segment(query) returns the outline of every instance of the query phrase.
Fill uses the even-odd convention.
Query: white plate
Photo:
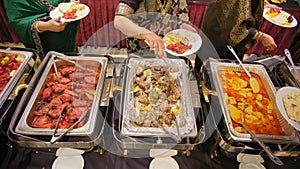
[[[293,15],[293,20],[291,24],[292,25],[287,25],[279,23],[273,20],[266,15],[266,12],[270,10],[270,8],[265,8],[263,12],[263,17],[270,22],[274,24],[282,27],[291,28],[295,27],[297,25],[297,21],[295,17]],[[287,18],[290,14],[282,10],[281,9],[281,13],[287,16]]]
[[[79,156],[65,156],[57,157],[53,163],[52,168],[53,169],[83,169],[84,165],[84,160],[82,156],[81,155]]]
[[[174,159],[171,157],[166,157],[162,158],[154,158],[151,162],[149,166],[149,169],[179,169],[179,166],[175,159]]]
[[[87,5],[83,4],[79,4],[82,5],[85,7],[83,11],[77,11],[76,16],[77,14],[77,18],[73,19],[68,19],[62,18],[63,14],[60,10],[59,12],[59,8],[57,6],[54,10],[50,11],[49,16],[52,18],[56,18],[60,17],[62,22],[70,22],[74,21],[79,20],[85,17],[89,14],[90,10],[90,9]]]
[[[283,98],[287,96],[288,94],[293,93],[300,93],[300,89],[295,87],[283,87],[279,89],[276,94],[276,103],[279,110],[282,115],[287,121],[292,126],[299,131],[300,131],[300,124],[293,120],[288,117],[283,101]]]
[[[240,153],[237,156],[237,161],[241,163],[263,163],[264,161],[262,157],[261,156],[261,155],[250,154]]]
[[[149,153],[150,157],[154,158],[171,157],[177,155],[178,151],[177,153],[177,150],[169,149],[150,149]]]
[[[262,164],[258,163],[240,163],[239,168],[240,169],[265,169],[265,168]]]
[[[178,29],[171,31],[167,33],[164,37],[168,36],[168,34],[173,33],[181,32],[183,31],[188,33],[190,38],[191,38],[190,43],[189,41],[189,45],[192,45],[192,48],[188,50],[181,54],[175,52],[166,48],[165,48],[166,51],[167,52],[172,55],[177,56],[185,56],[190,55],[198,51],[200,48],[202,44],[202,40],[199,34],[194,32],[189,31],[184,29]],[[165,44],[165,47],[168,47],[167,46],[167,44]]]
[[[82,154],[85,152],[82,150],[70,148],[65,148],[61,147],[59,148],[58,148],[56,152],[56,156],[77,156]]]

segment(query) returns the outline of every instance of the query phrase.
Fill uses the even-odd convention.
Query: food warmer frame
[[[17,107],[8,129],[7,134],[10,140],[14,143],[21,147],[36,148],[57,148],[62,147],[77,148],[86,150],[90,150],[99,145],[102,135],[103,123],[107,110],[105,106],[101,107],[99,105],[103,98],[102,97],[103,91],[108,90],[103,88],[109,87],[106,82],[106,78],[107,64],[110,56],[98,55],[91,55],[69,56],[56,52],[50,51],[45,57],[39,67],[37,71],[32,78],[22,98],[22,104],[19,104]],[[50,143],[51,138],[53,129],[46,129],[46,134],[40,134],[41,131],[25,128],[25,132],[20,132],[16,129],[19,124],[23,124],[20,119],[28,115],[28,110],[29,112],[28,106],[32,106],[36,96],[45,81],[43,79],[50,72],[49,65],[51,66],[55,60],[55,58],[59,58],[59,57],[76,62],[77,60],[82,61],[94,61],[98,62],[101,66],[101,70],[96,89],[97,93],[95,93],[91,110],[93,114],[93,121],[86,123],[93,125],[85,131],[89,134],[84,134],[83,135],[84,131],[79,134],[72,134],[72,130],[68,133],[59,141],[55,143]],[[57,134],[61,134],[65,129],[59,129]],[[32,104],[26,104],[30,102]]]
[[[213,135],[208,142],[204,143],[208,148],[206,148],[211,158],[215,158],[224,155],[230,157],[236,157],[237,154],[241,153],[266,155],[264,151],[256,141],[252,141],[251,137],[246,138],[238,137],[230,132],[229,126],[231,127],[225,117],[221,117],[220,121],[218,123],[213,119],[216,129]],[[234,64],[238,65],[239,63],[235,61],[221,59],[217,60],[215,59],[209,58],[202,66],[199,72],[199,77],[197,77],[198,81],[202,81],[201,85],[203,97],[201,102],[205,112],[206,116],[210,113],[219,112],[223,113],[223,109],[220,105],[223,100],[220,100],[219,93],[216,94],[217,89],[216,82],[214,82],[212,77],[215,72],[210,66],[210,62],[219,64],[221,62],[225,64]],[[268,138],[264,136],[261,137],[265,143],[270,148],[274,155],[282,157],[298,157],[300,154],[300,138],[299,131],[293,129],[291,137],[284,138],[270,137]],[[298,87],[300,87],[295,78],[290,71],[288,67],[285,62],[280,63],[271,70],[262,64],[255,62],[244,62],[245,64],[249,64],[249,66],[263,66],[266,72],[275,88],[275,90],[281,87],[288,85]],[[217,106],[211,106],[212,101],[214,103],[218,103]],[[208,98],[208,100],[203,100],[203,98]]]

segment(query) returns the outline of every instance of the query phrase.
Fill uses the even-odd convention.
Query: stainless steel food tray
[[[162,59],[152,58],[130,58],[127,67],[127,71],[125,71],[122,95],[121,101],[122,103],[120,116],[121,115],[123,116],[119,119],[122,119],[121,130],[121,134],[129,136],[158,136],[167,137],[170,135],[158,127],[140,127],[132,125],[129,120],[134,106],[132,97],[133,91],[133,79],[135,76],[138,66],[144,66],[165,67],[166,63]],[[172,63],[174,67],[178,68],[178,70],[174,72],[174,76],[177,76],[181,87],[182,93],[182,107],[179,118],[182,118],[183,125],[179,125],[179,132],[182,137],[195,137],[197,134],[197,128],[193,109],[192,100],[189,87],[188,78],[188,68],[183,60],[176,59]],[[164,128],[169,132],[177,135],[177,130],[175,124],[174,126]]]
[[[292,142],[299,142],[299,138],[297,133],[287,122],[282,116],[278,109],[276,105],[276,90],[266,70],[263,65],[255,64],[244,64],[248,71],[255,73],[259,75],[270,99],[277,114],[278,119],[281,126],[286,136],[278,136],[261,134],[257,134],[258,137],[265,142],[276,143],[289,141]],[[232,70],[239,71],[243,72],[244,71],[239,64],[233,63],[227,63],[215,61],[210,61],[210,68],[212,72],[212,78],[213,82],[212,82],[215,87],[218,94],[218,98],[228,131],[231,137],[236,141],[243,141],[248,142],[252,141],[250,134],[245,134],[237,132],[233,127],[232,122],[226,102],[223,89],[220,83],[220,78],[218,74],[218,70]]]
[[[23,51],[5,50],[0,50],[0,52],[3,52],[9,54],[15,54],[24,56],[24,60],[20,65],[18,69],[17,69],[15,73],[6,85],[2,92],[0,94],[0,107],[1,107],[11,93],[25,69],[27,64],[34,64],[34,61],[32,57],[33,57],[33,53],[31,52]]]
[[[77,63],[81,63],[85,66],[100,66],[101,70],[98,80],[95,93],[90,111],[89,117],[86,123],[82,127],[71,130],[67,135],[72,136],[89,136],[93,134],[96,129],[95,128],[98,119],[99,109],[99,104],[104,83],[105,76],[107,64],[107,58],[103,57],[91,57],[83,56],[85,57],[80,57],[64,56],[68,59],[76,62]],[[53,64],[55,61],[57,68],[61,65],[72,65],[72,63],[59,59],[55,59],[55,55],[52,55],[47,64],[35,88],[25,109],[24,110],[22,115],[15,129],[16,133],[27,135],[36,135],[40,136],[45,135],[53,135],[53,129],[47,128],[36,128],[32,127],[27,123],[27,119],[30,119],[31,113],[34,109],[40,99],[42,90],[46,84],[46,79],[49,74],[54,72]],[[59,129],[57,133],[60,133],[67,129]],[[89,63],[85,65],[84,62]]]

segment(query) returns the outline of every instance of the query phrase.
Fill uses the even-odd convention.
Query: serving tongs
[[[178,72],[179,70],[179,69],[176,65],[171,59],[166,57],[163,57],[161,58],[170,69],[174,72]],[[150,43],[146,40],[145,39],[145,43],[150,47]],[[158,51],[158,55],[161,54],[159,53],[163,51]]]
[[[71,125],[73,126],[71,126],[61,134],[59,135],[57,135],[57,132],[59,124],[62,118],[65,113],[65,110],[59,117],[55,127],[54,130],[52,137],[50,141],[51,144],[53,144],[57,142],[58,141],[69,132],[74,129],[74,127],[78,124],[87,116],[88,112],[89,111],[85,111],[76,122]]]
[[[82,65],[78,63],[67,58],[68,56],[61,53],[56,52],[52,52],[53,55],[55,55],[54,58],[55,60],[57,58],[73,64],[77,67],[82,68],[80,69],[85,69],[87,68]]]
[[[150,111],[150,115],[152,119],[152,120],[154,123],[156,125],[164,132],[174,140],[178,143],[180,142],[182,138],[181,137],[179,129],[179,125],[178,124],[177,119],[175,119],[175,123],[177,134],[177,135],[167,130],[167,129],[160,125],[155,116],[152,111],[151,113]]]
[[[84,69],[88,70],[85,67],[78,63],[71,60],[65,57],[69,57],[65,55],[57,52],[53,52],[51,53],[55,54],[54,60],[53,61],[53,65],[55,73],[58,83],[60,83],[60,79],[56,64],[56,58],[62,60],[63,60],[70,63],[76,65],[74,66],[78,67],[82,69]]]

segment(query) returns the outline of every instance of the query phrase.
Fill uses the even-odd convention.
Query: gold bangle
[[[35,27],[35,28],[38,33],[42,33],[41,32],[38,27],[38,22],[36,22]]]
[[[255,35],[254,35],[253,39],[258,40],[260,39],[263,34],[261,31],[256,31]]]
[[[257,41],[258,40],[262,37],[264,33],[263,33],[259,31],[259,36],[257,37]]]
[[[252,39],[255,39],[256,41],[258,34],[259,36],[259,31],[255,31],[255,34]]]
[[[142,35],[144,32],[145,28],[142,28],[141,31],[138,32],[137,37],[138,39],[142,39]]]

